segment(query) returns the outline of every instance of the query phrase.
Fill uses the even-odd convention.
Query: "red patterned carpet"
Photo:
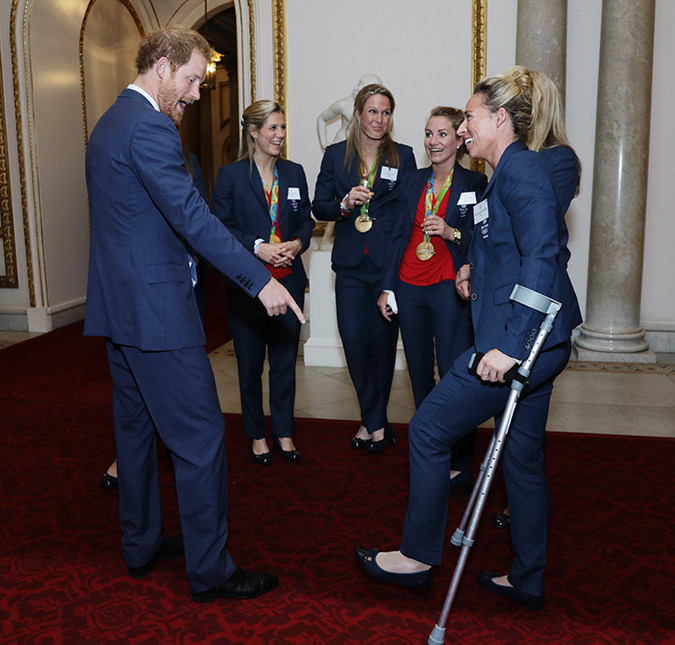
[[[438,570],[432,590],[421,597],[365,578],[352,560],[355,545],[394,548],[400,537],[407,496],[407,440],[405,427],[398,426],[399,447],[371,457],[348,447],[355,423],[298,419],[298,442],[304,461],[290,465],[277,458],[268,469],[251,464],[239,417],[228,414],[228,462],[230,470],[230,550],[240,567],[277,572],[282,581],[277,591],[250,601],[191,602],[181,560],[161,564],[142,582],[128,578],[120,553],[116,493],[100,489],[99,479],[114,451],[109,383],[103,345],[99,339],[84,339],[68,328],[0,351],[0,511],[0,642],[43,645],[62,643],[309,645],[424,643],[438,617],[457,552],[448,542],[445,565]],[[669,440],[552,434],[547,441],[553,515],[545,608],[537,613],[482,591],[472,579],[476,569],[508,567],[512,556],[507,532],[489,527],[489,518],[506,504],[502,485],[493,491],[448,624],[447,644],[630,644],[675,643],[675,507],[674,442]],[[180,532],[170,460],[160,449],[166,536]],[[457,491],[450,501],[450,529],[459,518],[464,501]],[[481,431],[478,442],[484,447],[489,435]]]

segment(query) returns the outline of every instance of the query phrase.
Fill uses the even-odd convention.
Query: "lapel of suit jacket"
[[[444,219],[447,220],[453,213],[464,187],[464,168],[457,162],[454,167],[453,178],[445,212]]]
[[[517,153],[528,149],[526,145],[519,141],[515,141],[507,147],[500,158],[497,166],[482,196],[482,201],[486,200],[492,188],[496,183],[496,179],[499,175],[503,167],[510,157]]]
[[[261,177],[256,164],[253,161],[253,165],[251,172],[247,172],[248,177],[251,184],[251,187],[254,193],[262,203],[264,205],[265,211],[269,217],[269,204],[266,196]]]
[[[408,215],[412,224],[415,220],[420,199],[425,195],[427,183],[432,171],[432,167],[430,166],[427,168],[419,171],[414,174],[414,178],[411,181],[411,186],[409,194],[413,200],[415,201],[409,204]]]
[[[289,181],[287,171],[287,167],[283,159],[279,159],[276,163],[279,179],[279,193],[278,216],[281,222],[282,216],[286,218],[286,210],[289,201],[288,199]]]

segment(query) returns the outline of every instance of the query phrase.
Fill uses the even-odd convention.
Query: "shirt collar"
[[[144,90],[140,87],[132,83],[127,86],[127,88],[135,91],[139,93],[147,99],[151,104],[156,111],[160,111],[159,107],[155,99],[152,97]]]

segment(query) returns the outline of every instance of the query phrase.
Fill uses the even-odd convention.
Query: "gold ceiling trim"
[[[20,187],[25,248],[29,298],[30,307],[35,307],[36,303],[35,295],[29,220],[25,165],[25,160],[21,111],[20,78],[18,64],[18,52],[16,30],[19,0],[13,0],[10,15],[10,47],[12,70],[14,108],[16,128],[18,164],[19,169]]]
[[[487,25],[487,0],[473,0],[472,7],[472,44],[471,67],[471,93],[480,80],[486,75]],[[481,173],[485,173],[485,164],[483,160],[476,160],[472,159],[470,162],[470,169]]]

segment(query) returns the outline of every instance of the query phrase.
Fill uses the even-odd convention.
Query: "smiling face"
[[[255,155],[260,154],[272,157],[277,157],[280,155],[282,146],[286,136],[286,122],[283,113],[273,111],[258,130],[251,129],[250,134],[255,142]]]
[[[161,112],[170,117],[174,123],[179,124],[187,106],[200,98],[199,87],[205,76],[207,64],[206,58],[195,50],[189,62],[175,71],[170,70],[167,60],[167,73],[161,81],[157,91],[157,102]]]
[[[456,133],[464,140],[469,156],[473,159],[484,159],[494,168],[493,162],[495,151],[498,126],[497,113],[493,113],[483,105],[482,94],[474,94],[468,102],[465,111],[465,119]]]
[[[461,138],[457,134],[450,119],[443,116],[433,116],[428,121],[425,130],[425,148],[429,158],[434,165],[441,165],[443,164],[454,165],[458,146],[461,145]]]
[[[382,139],[387,132],[392,113],[390,100],[386,96],[379,94],[374,94],[367,99],[360,113],[355,115],[359,122],[361,135],[373,140],[378,141]]]

